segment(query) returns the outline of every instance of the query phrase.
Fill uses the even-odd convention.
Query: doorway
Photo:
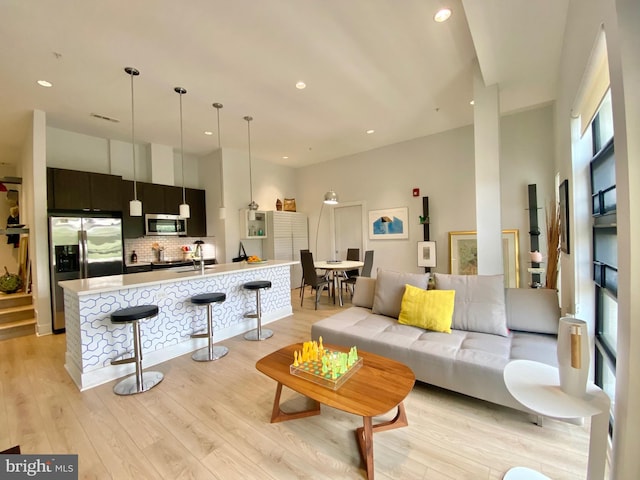
[[[363,259],[366,246],[365,238],[364,211],[364,206],[363,202],[351,202],[337,204],[332,210],[331,219],[331,226],[333,230],[332,240],[333,259],[346,259],[347,248],[360,248],[360,260]]]

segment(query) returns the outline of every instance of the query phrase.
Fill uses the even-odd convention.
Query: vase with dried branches
[[[546,214],[547,248],[548,257],[546,273],[546,283],[545,287],[551,289],[557,289],[557,281],[559,264],[561,249],[560,250],[561,222],[559,204],[555,201],[550,201]]]

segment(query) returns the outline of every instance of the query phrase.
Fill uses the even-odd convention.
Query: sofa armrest
[[[557,292],[553,289],[507,288],[505,292],[507,320],[507,327],[511,330],[540,333],[552,334],[557,335],[558,331],[558,324],[560,316],[560,311]]]

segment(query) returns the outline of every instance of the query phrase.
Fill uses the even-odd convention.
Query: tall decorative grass
[[[546,215],[547,245],[547,253],[548,257],[546,273],[546,281],[545,288],[553,289],[557,289],[557,281],[559,265],[559,261],[561,252],[560,245],[561,234],[560,211],[557,201],[551,201],[547,210]]]

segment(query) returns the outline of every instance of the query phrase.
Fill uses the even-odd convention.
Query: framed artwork
[[[474,231],[461,231],[457,232],[449,232],[450,253],[450,271],[452,274],[475,275],[478,273],[477,252],[477,233]],[[515,288],[519,288],[519,237],[517,229],[502,231],[502,244],[505,287]]]
[[[420,267],[436,267],[436,241],[420,241],[417,245],[418,249],[417,251],[418,265]]]
[[[372,210],[368,212],[368,221],[369,239],[378,240],[408,239],[409,235],[408,212],[408,207],[400,207],[396,208],[379,210]]]
[[[569,192],[568,181],[566,178],[559,186],[559,203],[560,225],[560,244],[562,252],[569,254],[570,250],[569,212]]]

